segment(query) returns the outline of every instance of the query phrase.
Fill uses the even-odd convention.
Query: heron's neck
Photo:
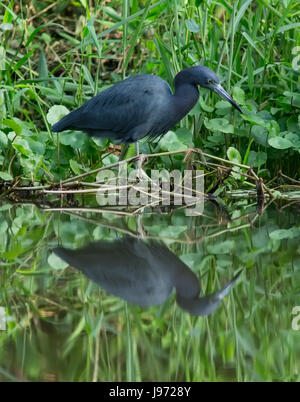
[[[174,82],[175,86],[175,91],[173,96],[174,102],[175,107],[177,112],[178,113],[183,116],[187,114],[193,107],[196,103],[199,97],[199,93],[197,85],[193,82],[192,77],[189,77],[184,74],[185,70],[181,71],[175,78]]]

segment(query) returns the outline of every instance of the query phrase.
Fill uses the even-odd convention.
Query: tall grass
[[[1,33],[1,100],[0,107],[2,179],[7,180],[17,176],[39,181],[53,176],[56,181],[76,172],[100,166],[107,153],[108,142],[93,141],[80,134],[60,135],[60,141],[52,133],[47,114],[53,104],[64,105],[72,109],[109,85],[133,74],[144,73],[158,74],[172,85],[175,74],[183,68],[197,64],[205,64],[218,72],[226,88],[233,93],[247,116],[246,120],[234,113],[222,102],[204,91],[198,105],[180,124],[187,130],[185,136],[175,130],[180,144],[197,146],[208,152],[224,157],[229,146],[236,148],[243,159],[251,150],[249,164],[258,167],[259,174],[272,178],[280,168],[294,178],[298,178],[299,138],[299,74],[292,65],[299,40],[299,12],[296,1],[243,1],[229,2],[169,0],[137,2],[119,1],[104,3],[97,0],[76,5],[70,2],[58,3],[49,9],[53,3],[10,0],[8,4],[0,3]],[[214,123],[214,117],[223,118],[223,125],[234,124],[234,133],[222,133]],[[159,147],[163,150],[173,146],[168,141]],[[142,150],[149,152],[148,145],[142,145]]]

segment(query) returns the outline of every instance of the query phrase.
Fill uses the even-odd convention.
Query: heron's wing
[[[142,75],[129,78],[109,88],[95,96],[76,110],[67,115],[53,127],[54,131],[60,131],[68,129],[82,130],[87,132],[92,135],[101,135],[101,131],[111,135],[115,132],[116,137],[124,135],[134,136],[133,131],[140,127],[140,131],[144,131],[145,136],[151,132],[156,120],[161,108],[161,104],[171,96],[171,90],[167,83],[158,77],[150,75]]]

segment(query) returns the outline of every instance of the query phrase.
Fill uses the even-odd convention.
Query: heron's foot
[[[135,160],[137,163],[137,170],[138,176],[141,180],[145,179],[149,180],[150,179],[146,173],[143,168],[144,163],[148,160],[148,155],[145,154],[141,154],[136,156]]]
[[[193,161],[194,157],[195,153],[194,155],[194,150],[191,148],[189,148],[186,153],[184,158],[184,162],[187,163],[187,168],[188,170],[192,170]]]
[[[147,154],[141,154],[137,156],[139,157],[138,161],[138,167],[141,168],[142,168],[143,165],[146,161],[147,163],[147,161],[149,157]]]
[[[130,144],[124,144],[124,145],[119,157],[119,161],[122,161],[124,158],[127,152],[129,145]]]
[[[147,233],[144,228],[142,222],[142,215],[138,215],[137,218],[136,223],[137,221],[137,231],[139,235],[139,238],[145,238],[147,235]]]

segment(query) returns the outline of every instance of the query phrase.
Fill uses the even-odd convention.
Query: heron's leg
[[[119,158],[119,161],[122,161],[128,149],[129,145],[127,142],[125,145],[124,143],[124,145]]]
[[[139,142],[137,142],[139,141],[135,142],[135,148],[136,156],[139,156],[140,152],[139,151]]]

